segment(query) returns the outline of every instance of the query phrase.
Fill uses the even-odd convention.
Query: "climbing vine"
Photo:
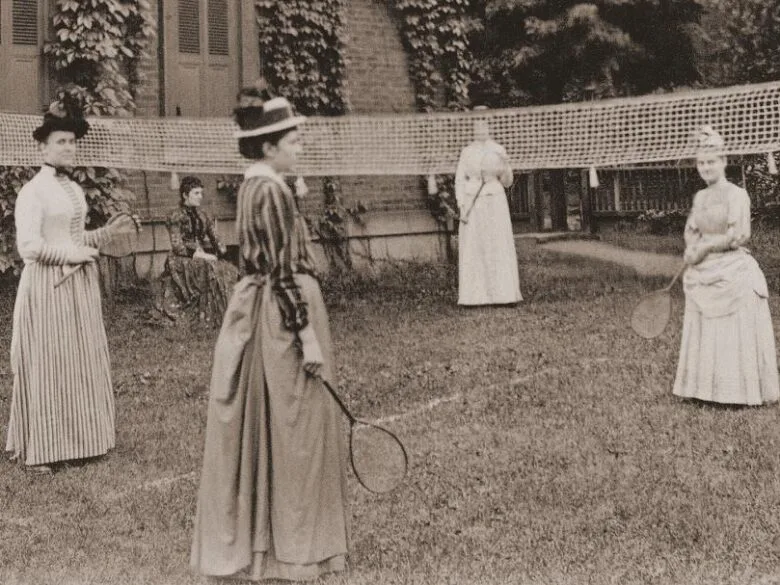
[[[472,58],[468,42],[468,10],[471,0],[394,0],[401,22],[401,34],[409,62],[410,75],[415,89],[418,110],[425,112],[440,110],[462,110],[469,106],[468,88],[470,79]]]
[[[345,39],[343,16],[346,9],[346,0],[321,0],[315,3],[308,0],[256,0],[256,5],[260,50],[263,57],[263,75],[271,94],[287,97],[299,113],[306,115],[333,116],[346,114],[347,102],[345,87],[346,63],[344,55]],[[308,223],[321,242],[328,258],[337,265],[351,265],[346,227],[348,219],[359,220],[366,207],[358,201],[352,206],[345,206],[342,201],[340,182],[334,177],[323,177],[322,182],[323,205],[321,214],[315,218],[310,218]]]
[[[410,76],[415,90],[417,107],[420,111],[429,112],[440,110],[463,110],[469,108],[470,102],[468,87],[471,77],[472,58],[468,41],[470,0],[395,0],[395,6],[401,21],[400,31],[409,62]],[[434,219],[443,227],[455,214],[456,205],[452,176],[435,176],[426,183],[427,205]]]
[[[315,3],[308,0],[256,0],[260,53],[263,57],[263,75],[275,94],[286,97],[302,115],[343,115],[347,109],[344,84],[346,68],[344,55],[345,37],[343,17],[347,0],[319,0]]]
[[[114,116],[131,115],[135,110],[135,91],[140,80],[139,65],[149,43],[155,33],[151,7],[148,0],[91,0],[87,2],[72,0],[55,0],[51,10],[53,38],[44,45],[43,53],[48,60],[54,79],[58,84],[54,98],[61,101],[66,94],[78,100],[87,116]],[[88,222],[97,226],[104,222],[113,212],[127,206],[134,195],[121,187],[122,177],[116,169],[89,167],[81,167],[74,170],[74,179],[83,186],[89,207]],[[0,167],[0,206],[2,226],[0,233],[0,272],[19,266],[14,250],[13,208],[18,190],[33,174],[33,169]]]

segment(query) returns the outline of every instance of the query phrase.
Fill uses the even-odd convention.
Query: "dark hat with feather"
[[[43,120],[42,124],[33,131],[33,138],[38,142],[45,142],[48,137],[52,132],[59,131],[73,132],[76,139],[82,138],[88,131],[90,127],[89,123],[85,120],[79,99],[66,93],[61,100],[53,102],[44,114]]]

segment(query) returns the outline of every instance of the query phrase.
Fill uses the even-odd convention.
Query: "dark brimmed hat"
[[[44,113],[43,123],[33,131],[32,136],[38,142],[45,142],[48,137],[52,132],[59,131],[73,132],[76,139],[80,139],[89,131],[90,125],[84,118],[80,108],[76,101],[65,96],[62,101],[57,101],[52,103],[48,111]]]
[[[234,138],[241,138],[266,135],[299,126],[306,120],[305,116],[296,115],[289,101],[282,97],[270,97],[266,91],[255,88],[249,88],[242,91],[239,95],[239,105],[234,110],[234,118],[240,129],[234,134]]]

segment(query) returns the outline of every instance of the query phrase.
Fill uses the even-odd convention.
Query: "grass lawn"
[[[722,408],[681,401],[671,396],[683,304],[679,287],[675,292],[672,321],[663,336],[650,342],[636,337],[629,328],[628,315],[642,293],[662,285],[665,279],[641,279],[627,269],[553,254],[523,240],[520,244],[521,285],[526,301],[516,308],[463,309],[456,307],[456,270],[447,266],[392,267],[378,277],[354,276],[329,280],[324,288],[331,313],[342,389],[354,411],[367,419],[405,413],[387,424],[407,443],[413,467],[403,488],[383,497],[368,495],[351,479],[353,534],[349,573],[322,579],[330,585],[409,584],[780,584],[780,428],[777,408]],[[117,449],[102,461],[44,477],[35,476],[2,459],[0,470],[0,584],[182,584],[215,582],[189,573],[188,558],[203,438],[214,332],[151,328],[140,323],[138,302],[129,297],[106,312],[118,413]],[[0,293],[0,433],[4,442],[12,383],[8,360],[13,290]],[[604,239],[635,248],[674,253],[675,239],[614,234]],[[776,294],[780,250],[768,235],[756,253]],[[770,298],[776,329],[780,323],[780,301]]]

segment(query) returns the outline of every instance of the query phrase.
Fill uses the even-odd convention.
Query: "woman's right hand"
[[[99,256],[99,249],[87,246],[80,246],[72,249],[68,254],[67,263],[72,264],[81,264],[90,263],[96,261]]]
[[[200,248],[198,248],[193,255],[193,259],[201,259],[210,262],[215,262],[219,259],[214,254],[207,253]]]
[[[689,265],[696,265],[702,261],[710,251],[704,244],[699,243],[695,244],[692,244],[686,247],[684,254],[684,262]]]
[[[298,333],[301,341],[303,354],[303,366],[305,371],[310,375],[315,377],[321,374],[324,362],[324,358],[318,341],[314,332],[313,328],[310,323]]]

